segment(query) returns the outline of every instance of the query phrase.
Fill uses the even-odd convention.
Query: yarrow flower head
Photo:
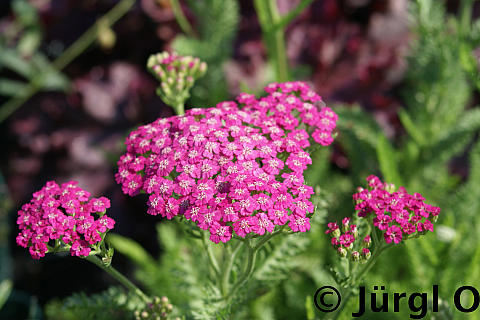
[[[90,193],[77,186],[78,182],[72,181],[60,185],[50,180],[40,191],[33,193],[33,199],[19,210],[17,221],[20,231],[16,239],[17,244],[25,248],[29,248],[29,252],[34,259],[44,257],[47,252],[61,248],[69,250],[72,256],[88,256],[91,250],[96,248],[103,240],[106,233],[114,227],[115,221],[104,213],[110,206],[110,201],[104,197],[90,199]]]
[[[127,153],[120,158],[116,179],[125,193],[132,196],[142,191],[149,193],[148,214],[160,215],[169,219],[181,215],[197,224],[199,228],[210,231],[210,240],[216,243],[229,241],[233,236],[244,237],[250,234],[262,235],[273,232],[276,227],[287,225],[294,232],[304,232],[310,229],[309,218],[313,212],[314,206],[309,200],[314,190],[305,184],[303,172],[312,161],[307,149],[314,141],[324,145],[330,144],[337,117],[330,108],[319,109],[315,104],[321,100],[305,83],[292,82],[267,86],[268,97],[257,99],[251,94],[241,94],[236,100],[219,103],[216,108],[188,110],[185,115],[159,119],[132,132],[126,141]],[[321,138],[316,130],[328,133],[330,138]]]
[[[197,79],[201,77],[206,73],[207,67],[206,63],[197,58],[189,56],[181,56],[174,53],[163,52],[149,56],[147,63],[147,67],[154,76],[160,81],[160,85],[157,90],[157,93],[166,104],[174,107],[185,102],[190,97],[189,92]]]
[[[378,177],[372,175],[367,178],[368,189],[359,188],[357,193],[352,196],[356,203],[355,210],[359,211],[356,218],[358,223],[362,223],[369,232],[362,237],[358,237],[358,230],[356,225],[349,225],[350,218],[343,219],[341,228],[334,222],[328,224],[326,233],[331,235],[331,244],[343,258],[350,253],[352,260],[357,261],[355,257],[360,257],[360,261],[366,261],[371,256],[370,247],[372,243],[372,234],[374,239],[378,233],[382,234],[386,244],[397,244],[409,238],[416,237],[433,230],[433,224],[437,219],[441,208],[424,203],[425,199],[419,193],[409,194],[402,186],[396,192],[394,185],[382,182]]]
[[[387,244],[393,242],[397,245],[404,238],[433,231],[433,223],[437,221],[440,212],[440,208],[427,204],[421,194],[417,193],[412,194],[408,194],[404,187],[400,187],[398,191],[394,191],[394,186],[386,183],[382,183],[378,177],[372,175],[367,178],[368,188],[358,190],[360,191],[352,196],[356,203],[355,210],[358,210],[358,216],[365,218],[373,217],[373,225],[384,233],[384,238]]]

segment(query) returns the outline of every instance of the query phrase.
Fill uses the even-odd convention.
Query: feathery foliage
[[[207,63],[209,70],[205,76],[199,80],[193,90],[190,105],[199,106],[212,106],[219,102],[228,98],[228,90],[224,76],[223,67],[226,60],[230,58],[232,54],[233,44],[237,29],[239,20],[239,10],[237,0],[188,0],[189,7],[195,15],[196,23],[196,30],[198,30],[198,37],[192,37],[184,35],[177,36],[174,41],[173,47],[179,54],[196,56]]]

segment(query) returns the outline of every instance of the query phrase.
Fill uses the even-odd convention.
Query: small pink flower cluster
[[[336,222],[328,223],[328,229],[326,233],[332,236],[331,243],[341,257],[347,257],[348,253],[350,253],[350,258],[354,261],[360,261],[365,262],[372,256],[369,248],[371,244],[371,239],[370,235],[365,236],[360,247],[356,241],[358,238],[358,230],[355,224],[350,225],[350,218],[344,218],[342,221],[342,228],[340,228]]]
[[[60,186],[51,180],[40,191],[33,193],[33,199],[19,210],[17,221],[20,231],[16,239],[17,244],[25,248],[29,248],[30,254],[35,260],[45,256],[48,251],[47,245],[60,241],[63,247],[69,248],[72,256],[88,256],[92,247],[103,240],[103,235],[114,226],[115,221],[104,214],[106,209],[110,207],[110,201],[104,197],[88,199],[91,194],[77,186],[78,182],[71,181]],[[101,218],[95,219],[91,213],[98,213]]]
[[[309,199],[314,189],[304,184],[303,172],[312,161],[306,149],[311,143],[310,138],[326,146],[332,142],[331,132],[335,127],[337,116],[330,108],[318,110],[313,103],[322,100],[305,83],[297,82],[271,85],[267,88],[268,96],[259,100],[249,94],[241,94],[237,100],[243,107],[232,101],[219,103],[216,108],[188,110],[185,115],[159,119],[132,132],[126,141],[127,153],[120,158],[116,179],[125,193],[133,196],[142,190],[150,195],[148,214],[159,215],[170,219],[179,214],[194,222],[202,229],[210,231],[210,238],[214,243],[230,241],[234,233],[241,238],[251,233],[260,235],[274,231],[275,226],[288,225],[291,230],[304,232],[310,229],[309,215],[315,209]]]
[[[424,203],[425,199],[418,193],[411,195],[401,186],[398,191],[393,192],[393,186],[386,183],[382,183],[378,177],[371,175],[367,179],[369,189],[360,188],[358,193],[354,194],[353,198],[356,202],[355,210],[358,210],[358,216],[368,218],[370,214],[374,214],[373,223],[375,227],[384,232],[384,238],[387,244],[393,242],[396,244],[400,243],[404,237],[417,233],[424,233],[428,231],[433,231],[433,224],[437,219],[440,212],[440,208]]]

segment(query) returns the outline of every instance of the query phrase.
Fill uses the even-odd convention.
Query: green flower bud
[[[364,248],[369,248],[371,245],[372,241],[370,235],[367,235],[363,240],[363,244]]]
[[[351,260],[355,262],[361,261],[360,260],[360,253],[357,251],[353,251],[351,254]]]
[[[385,190],[390,193],[391,193],[395,192],[396,188],[394,184],[390,183],[387,183],[385,186]]]
[[[206,63],[202,62],[197,58],[189,56],[180,56],[174,53],[163,52],[150,56],[147,62],[147,67],[152,74],[160,81],[160,85],[156,93],[161,97],[164,102],[177,109],[177,113],[183,113],[183,105],[190,95],[189,91],[196,80],[205,74],[207,67]]]
[[[347,251],[346,249],[342,247],[338,247],[337,252],[341,258],[345,258],[347,255]]]
[[[365,262],[370,259],[371,255],[371,253],[369,249],[365,248],[363,248],[362,251],[362,261]]]

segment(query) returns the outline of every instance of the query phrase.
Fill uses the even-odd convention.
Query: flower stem
[[[286,49],[284,35],[284,27],[279,27],[278,24],[281,18],[277,8],[276,0],[255,0],[254,3],[255,7],[260,23],[269,58],[275,69],[276,76],[276,80],[280,82],[287,81],[289,77],[288,72],[288,65],[286,53]]]
[[[228,292],[230,283],[229,284],[230,276],[230,275],[236,255],[243,243],[242,241],[238,241],[236,245],[234,246],[233,250],[228,257],[228,258],[223,265],[221,277],[222,275],[221,286],[221,291],[223,296],[226,296]]]
[[[291,11],[283,17],[280,14],[277,5],[276,0],[255,0],[254,3],[255,7],[260,23],[267,51],[270,61],[273,65],[277,81],[282,82],[289,80],[289,72],[288,61],[286,53],[285,36],[285,29],[289,23],[299,15],[313,0],[303,0]]]
[[[180,4],[178,0],[170,0],[171,7],[174,14],[176,20],[178,24],[184,33],[185,32],[188,36],[192,37],[196,37],[193,29],[183,12]]]
[[[381,243],[381,247],[375,250],[372,256],[368,261],[364,268],[357,274],[353,276],[352,280],[351,287],[356,287],[357,284],[362,281],[363,276],[368,273],[375,264],[378,258],[383,251],[388,248],[392,246],[392,244],[382,244]],[[343,298],[342,303],[335,313],[333,319],[337,319],[347,304],[353,293],[351,288],[346,294],[346,296],[342,293]],[[374,230],[373,229],[374,241],[377,245],[380,245],[377,241],[379,241]]]
[[[184,102],[183,102],[176,104],[174,107],[175,111],[177,115],[184,115],[185,113],[184,106]]]
[[[207,251],[207,254],[209,262],[214,271],[216,276],[219,277],[220,275],[220,270],[217,261],[214,256],[210,246],[209,245],[207,241],[208,234],[207,232],[203,232],[202,242],[206,251]]]
[[[247,282],[251,275],[253,271],[255,264],[257,250],[251,245],[250,240],[248,240],[244,243],[246,243],[247,251],[247,256],[246,265],[242,274],[240,278],[233,286],[231,290],[225,299],[227,302],[233,298],[237,290],[241,287]]]
[[[85,259],[91,262],[99,267],[108,273],[132,292],[139,296],[146,303],[150,302],[149,298],[134,284],[122,274],[110,265],[106,266],[101,260],[101,259],[94,255],[88,255]]]
[[[267,242],[273,237],[279,234],[283,233],[284,225],[279,230],[264,236],[253,246],[250,238],[244,240],[247,248],[247,256],[246,265],[242,274],[239,279],[232,287],[232,288],[225,298],[225,301],[229,302],[228,301],[233,298],[237,290],[248,282],[252,275],[255,267],[256,255],[259,249]],[[239,249],[236,247],[235,251]]]

